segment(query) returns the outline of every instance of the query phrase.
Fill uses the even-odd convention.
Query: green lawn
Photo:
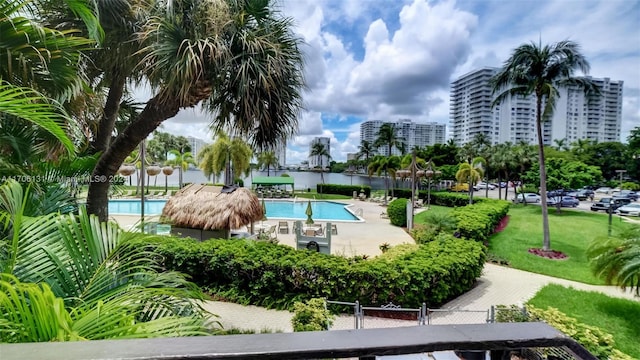
[[[489,251],[493,255],[499,258],[506,259],[512,267],[528,271],[591,284],[605,284],[602,280],[596,278],[592,275],[585,252],[590,242],[595,239],[607,236],[608,215],[563,209],[561,214],[557,214],[555,209],[549,210],[549,218],[551,238],[551,249],[566,253],[570,258],[563,260],[552,260],[539,257],[528,253],[529,248],[542,248],[542,227],[541,208],[537,206],[524,206],[520,205],[512,207],[509,211],[510,218],[508,226],[500,233],[491,237]],[[629,225],[615,217],[613,221],[613,233]]]
[[[547,285],[538,292],[528,303],[538,308],[545,309],[549,307],[553,307],[585,324],[597,327],[612,335],[617,349],[635,358],[640,359],[640,346],[637,345],[640,338],[640,302],[609,297],[600,293],[581,291],[557,285]]]

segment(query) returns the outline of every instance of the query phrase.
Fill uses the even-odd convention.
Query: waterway
[[[370,178],[365,175],[350,175],[339,173],[324,173],[323,175],[325,184],[362,185],[371,185],[374,190],[385,189],[384,178],[374,176]],[[321,183],[321,174],[317,172],[291,171],[271,171],[268,176],[279,176],[285,172],[294,178],[294,185],[296,190],[303,190],[308,188],[315,189],[317,184]],[[169,186],[177,186],[179,182],[179,175],[177,170],[172,175],[168,176],[161,174],[157,176],[152,176],[145,180],[147,185],[164,186],[166,181]],[[207,179],[200,170],[191,169],[183,172],[183,183],[211,183],[213,179]],[[267,172],[254,172],[244,180],[245,187],[251,187],[251,179],[255,176],[267,176]],[[137,177],[134,173],[127,182],[133,185],[137,185]],[[218,183],[222,183],[222,178],[214,180]]]

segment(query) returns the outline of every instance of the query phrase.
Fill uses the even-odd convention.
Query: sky
[[[308,88],[303,94],[304,108],[299,118],[299,132],[287,144],[287,164],[298,164],[308,158],[310,140],[320,136],[331,138],[331,160],[345,162],[347,153],[357,153],[359,144],[359,125],[366,120],[394,121],[403,117],[418,122],[437,122],[449,125],[450,82],[462,75],[484,66],[500,67],[517,46],[531,42],[549,44],[568,39],[577,42],[591,66],[590,76],[624,81],[621,141],[625,142],[631,129],[640,125],[640,0],[446,0],[438,1],[416,0],[275,0],[282,14],[294,19],[294,31],[304,40],[305,76]],[[165,121],[161,130],[178,135],[193,136],[211,142],[211,134],[207,129],[212,117],[196,109],[182,110],[175,118]]]

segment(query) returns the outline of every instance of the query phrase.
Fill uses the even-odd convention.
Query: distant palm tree
[[[223,132],[218,132],[216,141],[212,144],[204,147],[199,155],[199,166],[208,178],[212,173],[217,175],[224,171],[224,184],[229,185],[233,184],[234,179],[243,174],[246,176],[250,174],[250,162],[253,156],[253,150],[246,142],[239,138],[231,138]]]
[[[546,173],[544,153],[544,142],[542,130],[542,122],[551,118],[559,95],[558,86],[575,86],[582,87],[587,91],[597,89],[593,81],[587,78],[579,78],[573,77],[575,70],[579,70],[586,75],[589,70],[589,63],[581,53],[578,44],[569,40],[543,46],[535,43],[521,45],[513,51],[510,57],[504,64],[501,70],[492,78],[493,90],[498,94],[492,104],[498,104],[509,96],[514,95],[534,95],[536,99],[536,129],[538,140],[538,151],[540,174],[540,184],[543,225],[543,251],[551,250],[549,225],[547,209],[546,186]]]
[[[324,143],[319,142],[315,142],[312,146],[309,156],[317,156],[319,160],[319,163],[321,178],[320,194],[322,197],[322,185],[324,185],[324,169],[323,158],[331,159],[331,156],[327,148]]]
[[[366,170],[370,162],[370,158],[376,154],[376,150],[372,143],[366,140],[362,140],[358,148],[357,158],[361,160],[364,156],[363,166]],[[371,186],[371,176],[369,176],[369,186]]]
[[[188,152],[182,153],[174,148],[167,153],[173,155],[173,159],[167,161],[166,164],[178,167],[179,177],[179,188],[183,188],[183,171],[187,170],[190,164],[195,164],[194,159],[192,153]]]
[[[566,138],[561,138],[563,139],[554,139],[553,141],[555,144],[554,148],[559,151],[567,151],[570,149]]]
[[[386,155],[391,157],[393,147],[397,148],[403,155],[406,150],[406,145],[402,138],[398,137],[397,129],[394,124],[390,123],[383,123],[377,133],[377,137],[373,144],[373,148],[387,147]]]
[[[502,199],[502,188],[501,184],[503,179],[507,185],[510,179],[511,170],[516,164],[513,147],[513,143],[506,142],[501,144],[497,144],[494,148],[493,161],[493,165],[497,171],[498,177],[498,189],[499,199]],[[508,192],[508,187],[506,185],[504,199],[507,200]]]
[[[477,157],[469,161],[459,164],[459,169],[456,173],[456,180],[461,183],[467,182],[469,186],[469,204],[473,204],[473,186],[483,177],[484,173],[484,168],[486,165],[486,161],[481,157]]]
[[[258,154],[257,159],[257,168],[263,170],[266,168],[267,172],[267,176],[270,176],[270,168],[272,167],[276,170],[279,165],[278,158],[273,151],[265,151]]]
[[[385,189],[384,204],[386,205],[388,201],[389,193],[389,175],[395,180],[395,172],[400,166],[400,158],[397,156],[390,156],[376,155],[368,165],[368,172],[370,176],[375,173],[379,177],[383,172],[385,177]]]

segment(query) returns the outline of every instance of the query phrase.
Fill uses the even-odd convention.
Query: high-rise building
[[[186,136],[187,140],[188,140],[191,147],[191,154],[195,160],[196,159],[198,154],[202,149],[202,148],[209,144],[207,144],[204,140],[191,136]]]
[[[311,155],[308,157],[309,167],[312,169],[317,167],[321,167],[324,169],[329,167],[330,163],[330,157],[326,155]],[[311,154],[314,144],[320,143],[324,145],[326,149],[329,154],[331,153],[330,148],[330,138],[326,137],[315,137],[310,144],[309,150]]]
[[[419,148],[445,142],[446,134],[446,125],[434,122],[424,123],[416,123],[408,119],[402,119],[393,122],[378,120],[371,120],[363,122],[360,127],[360,141],[366,141],[372,144],[376,141],[381,126],[386,123],[391,124],[396,128],[397,136],[405,143],[405,152],[408,152],[417,147]],[[389,156],[387,147],[380,147],[376,152],[381,155]],[[394,147],[391,152],[391,155],[401,155],[400,150]]]
[[[536,101],[534,96],[507,96],[504,100],[492,107],[493,96],[490,78],[497,73],[498,68],[482,68],[464,75],[452,82],[451,87],[450,111],[452,134],[452,138],[459,145],[469,142],[478,134],[485,134],[494,144],[509,141],[513,143],[523,141],[533,144],[537,142],[535,125],[536,119]],[[622,108],[622,81],[612,81],[608,78],[601,79],[591,78],[600,89],[599,94],[586,95],[583,89],[574,86],[560,87],[554,113],[551,119],[543,123],[543,141],[545,145],[552,145],[554,140],[566,139],[567,143],[582,139],[602,141],[620,141],[620,132]]]

